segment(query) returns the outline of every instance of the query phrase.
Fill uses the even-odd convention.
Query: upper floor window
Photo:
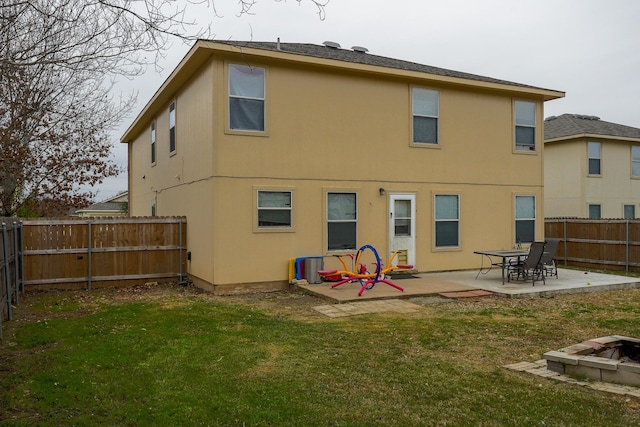
[[[356,193],[343,193],[331,192],[327,194],[327,233],[328,251],[337,250],[356,250],[357,238],[356,234],[357,228],[357,200]]]
[[[632,146],[632,176],[635,177],[640,177],[640,146]]]
[[[601,217],[601,205],[599,204],[589,204],[588,207],[588,214],[590,219],[600,219]]]
[[[258,209],[258,228],[280,228],[292,226],[292,191],[258,191],[257,195],[258,199],[257,207]]]
[[[233,64],[229,64],[229,126],[231,130],[265,131],[265,75],[266,73],[264,68]]]
[[[459,195],[435,195],[435,246],[439,248],[444,247],[459,247]]]
[[[420,88],[412,88],[413,142],[416,143],[439,144],[438,133],[439,99],[439,92],[435,90],[424,89]]]
[[[597,142],[588,142],[588,175],[601,175],[601,143]]]
[[[536,104],[533,102],[519,101],[515,101],[515,149],[525,151],[535,151],[536,123]]]
[[[151,124],[151,162],[152,164],[156,162],[156,124],[155,119]]]
[[[176,152],[176,105],[175,101],[170,104],[169,109],[169,149],[170,153]]]
[[[535,196],[515,196],[515,231],[516,243],[532,243],[535,239],[535,218],[536,220]]]

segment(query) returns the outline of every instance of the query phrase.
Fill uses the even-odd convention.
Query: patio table
[[[503,286],[505,282],[505,269],[510,258],[520,258],[528,255],[529,250],[513,249],[508,250],[488,250],[474,251],[474,253],[482,256],[481,261],[481,266],[476,278],[481,274],[486,274],[493,266],[497,266],[501,267],[502,282]],[[489,260],[490,265],[485,272],[484,270],[484,259],[486,256]],[[502,262],[493,262],[492,257],[497,258],[501,258]]]

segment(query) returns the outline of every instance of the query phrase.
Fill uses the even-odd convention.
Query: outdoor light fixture
[[[379,192],[380,196],[386,195],[385,194],[385,189],[381,187],[380,189],[379,187]]]

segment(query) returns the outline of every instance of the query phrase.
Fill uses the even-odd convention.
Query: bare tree
[[[180,2],[173,0],[4,0],[0,5],[0,151],[0,216],[11,216],[26,206],[37,206],[41,214],[53,213],[56,202],[61,206],[86,204],[95,194],[80,189],[102,182],[105,178],[116,175],[118,171],[109,158],[112,147],[108,133],[116,128],[134,105],[135,97],[115,99],[110,95],[114,76],[138,76],[150,64],[157,64],[173,39],[188,41],[210,37],[212,30],[186,18],[189,8],[196,5],[207,6],[216,16],[215,0],[188,0]],[[251,13],[256,0],[239,0],[239,15]],[[294,0],[298,3],[305,1],[315,4],[322,20],[327,0]]]

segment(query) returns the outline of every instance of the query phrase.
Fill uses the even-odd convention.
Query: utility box
[[[304,266],[305,272],[305,277],[308,283],[315,284],[322,283],[322,279],[317,272],[323,270],[323,256],[318,256],[316,257],[309,257],[305,258]]]

